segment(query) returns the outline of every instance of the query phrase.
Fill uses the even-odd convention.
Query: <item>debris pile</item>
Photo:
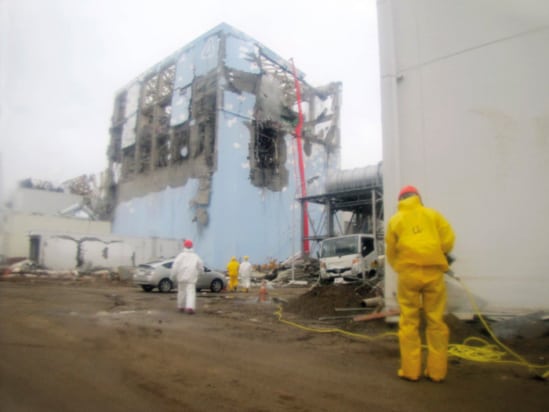
[[[307,256],[297,255],[289,258],[273,268],[265,277],[265,279],[278,283],[288,282],[292,280],[316,280],[318,277],[320,265],[318,260]]]
[[[367,285],[347,284],[337,284],[335,285],[321,286],[319,285],[312,288],[307,292],[300,296],[291,300],[285,306],[283,310],[294,313],[306,318],[314,319],[325,316],[333,316],[340,314],[335,309],[342,308],[361,308],[363,299],[377,295],[376,289]]]
[[[63,186],[71,193],[76,195],[85,196],[90,196],[93,194],[98,192],[95,175],[89,174],[91,175],[82,175],[69,180],[63,183]]]
[[[124,278],[125,271],[122,267],[118,270],[99,268],[89,268],[89,270],[50,270],[39,265],[29,259],[25,259],[2,268],[2,278],[36,278],[65,280],[88,279],[93,280],[97,279],[106,280],[129,280]]]

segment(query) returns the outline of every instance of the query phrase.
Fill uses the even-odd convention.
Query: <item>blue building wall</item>
[[[296,199],[299,180],[295,137],[285,134],[286,158],[284,165],[288,173],[287,181],[280,191],[254,186],[250,180],[250,141],[253,137],[251,131],[257,99],[256,94],[237,90],[220,74],[218,58],[222,37],[214,29],[180,51],[175,57],[176,66],[173,86],[171,127],[191,121],[196,114],[190,112],[190,103],[193,98],[190,85],[195,77],[218,70],[218,100],[216,106],[215,156],[216,164],[212,171],[209,203],[206,208],[209,218],[207,224],[201,225],[193,220],[196,194],[199,189],[199,179],[191,177],[182,185],[170,185],[118,202],[114,210],[113,233],[136,236],[151,236],[180,239],[189,238],[193,240],[196,250],[211,267],[223,270],[231,257],[248,255],[253,263],[266,263],[272,259],[283,260],[301,250],[301,205]],[[218,29],[227,32],[225,39],[224,67],[255,75],[261,72],[255,60],[259,54],[260,44],[226,25],[221,25]],[[339,150],[329,153],[321,142],[311,142],[309,155],[305,155],[306,178],[315,177],[308,188],[309,193],[321,192],[328,169],[339,168]],[[313,221],[321,220],[322,208],[317,205],[309,205],[309,212]],[[271,60],[284,61],[267,49]],[[312,226],[309,233],[315,234]]]

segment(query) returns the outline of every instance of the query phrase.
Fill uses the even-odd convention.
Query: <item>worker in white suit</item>
[[[250,262],[248,261],[249,257],[248,256],[244,256],[244,261],[240,264],[239,271],[240,281],[242,285],[242,287],[246,293],[249,292],[252,272],[252,266]]]
[[[171,277],[173,281],[178,283],[177,307],[179,311],[191,314],[195,314],[196,302],[196,285],[199,275],[203,272],[204,268],[202,260],[193,250],[193,242],[188,239],[183,242],[183,251],[176,257],[171,270]]]

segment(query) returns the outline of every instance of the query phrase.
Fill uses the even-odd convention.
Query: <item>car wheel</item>
[[[169,279],[165,278],[161,280],[158,285],[158,288],[161,293],[165,293],[169,292],[172,288],[172,283]]]
[[[220,293],[223,288],[223,282],[219,279],[215,279],[211,282],[210,289],[211,291],[215,293]]]
[[[154,287],[149,285],[142,285],[142,289],[146,292],[150,292],[152,291]]]

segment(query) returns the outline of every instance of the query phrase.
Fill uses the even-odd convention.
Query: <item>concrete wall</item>
[[[104,234],[95,234],[37,231],[33,231],[31,235],[39,237],[40,241],[38,262],[49,269],[58,270],[78,268],[90,269],[95,268],[115,268],[121,266],[135,266],[162,257],[169,257],[177,255],[181,250],[181,241],[172,239],[126,237]]]
[[[110,222],[102,221],[93,221],[71,218],[21,213],[9,213],[4,216],[4,225],[3,238],[4,250],[3,255],[7,257],[29,257],[29,233],[37,231],[54,231],[63,232],[68,234],[77,233],[103,235],[109,234],[111,230],[111,226]]]
[[[549,231],[549,194],[546,181],[549,174],[549,83],[546,78],[549,68],[549,9],[546,2],[533,1],[477,0],[382,0],[378,2],[381,64],[385,213],[387,219],[395,212],[397,192],[402,185],[413,184],[420,189],[425,204],[440,210],[450,220],[457,234],[454,269],[474,293],[486,301],[488,306],[523,309],[549,308],[549,264],[546,258],[546,238]],[[388,267],[386,290],[389,305],[394,305],[395,276]]]

